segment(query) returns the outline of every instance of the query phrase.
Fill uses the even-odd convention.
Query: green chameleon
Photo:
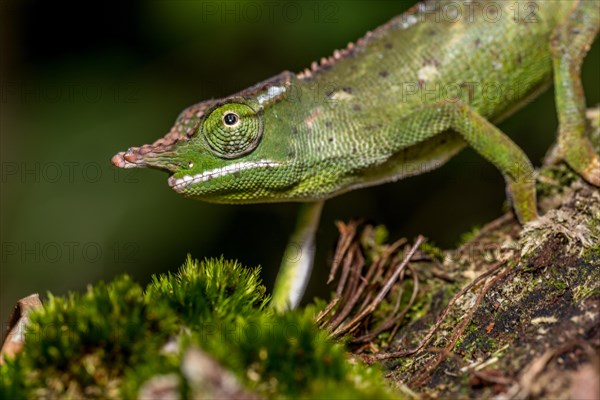
[[[585,101],[580,74],[580,66],[600,27],[600,4],[599,0],[545,1],[436,1],[422,2],[357,41],[298,74],[286,72],[226,98],[203,101],[182,111],[169,133],[152,144],[131,148],[112,157],[113,165],[123,168],[148,167],[169,171],[168,185],[178,194],[208,202],[237,204],[293,201],[303,203],[290,247],[297,250],[298,257],[284,257],[274,290],[272,305],[279,310],[297,307],[309,277],[314,251],[314,238],[324,200],[351,190],[389,182],[437,168],[468,144],[500,170],[506,180],[507,192],[520,223],[537,219],[534,169],[524,152],[493,124],[503,119],[554,83],[559,124],[558,141],[550,156],[554,162],[564,161],[592,185],[600,186],[600,160],[586,136]]]

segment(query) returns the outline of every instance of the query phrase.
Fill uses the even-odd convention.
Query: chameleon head
[[[128,149],[115,155],[111,160],[114,165],[121,168],[156,168],[170,172],[168,182],[171,188],[184,195],[212,202],[236,203],[263,202],[281,200],[286,190],[294,186],[294,173],[289,172],[295,168],[290,158],[292,144],[286,137],[286,132],[277,132],[292,127],[284,122],[268,107],[273,104],[277,97],[284,94],[290,78],[289,73],[285,73],[245,91],[221,100],[209,100],[190,107],[181,113],[169,133],[152,144]]]

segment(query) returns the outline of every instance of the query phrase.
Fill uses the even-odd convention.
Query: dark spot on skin
[[[558,34],[556,34],[551,40],[551,47],[555,49],[558,49],[559,44],[560,44],[562,39],[562,35]]]
[[[356,154],[357,151],[355,147],[353,147],[351,151],[353,153],[351,154]]]
[[[358,112],[362,111],[362,109],[360,105],[358,104],[354,104],[352,107],[353,110]]]
[[[468,83],[462,82],[460,85],[461,88],[466,88],[468,96],[468,101],[470,104],[473,100],[474,94],[474,87],[472,83]]]
[[[327,128],[331,128],[333,124],[331,120],[327,120],[326,122],[325,120],[325,125]]]
[[[329,143],[332,143],[334,139],[332,138],[334,137],[329,137],[328,140]]]
[[[393,45],[391,43],[387,42],[384,44],[384,48],[387,49],[392,49],[393,47]]]
[[[291,130],[292,134],[297,134],[298,132],[298,131],[297,127],[293,126],[292,125]]]
[[[352,94],[353,91],[351,87],[343,87],[342,89],[345,93]]]
[[[440,67],[440,64],[438,60],[434,58],[425,58],[422,65],[424,66],[431,65],[436,67]]]
[[[378,73],[378,74],[380,77],[385,78],[389,76],[389,72],[387,70],[383,70]]]
[[[295,152],[294,150],[290,150],[288,153],[288,158],[294,158],[295,156]]]
[[[369,131],[372,130],[376,130],[380,128],[381,128],[381,124],[377,124],[379,123],[375,124],[370,124],[366,126],[365,125],[365,130]]]

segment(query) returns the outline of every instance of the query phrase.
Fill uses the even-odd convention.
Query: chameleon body
[[[600,4],[597,0],[504,2],[491,1],[463,2],[440,0],[421,3],[352,44],[299,74],[286,72],[226,98],[201,102],[183,111],[168,134],[154,143],[120,153],[113,157],[113,164],[121,168],[150,167],[169,171],[169,185],[178,193],[193,198],[217,203],[305,202],[293,241],[303,254],[296,260],[285,260],[276,287],[274,304],[281,309],[298,304],[312,260],[313,240],[323,200],[357,188],[393,181],[437,168],[468,144],[491,162],[503,173],[516,214],[522,223],[537,218],[533,169],[525,153],[494,125],[555,82],[560,134],[552,156],[555,161],[564,160],[591,184],[600,185],[600,160],[585,136],[585,102],[578,69],[600,26]]]

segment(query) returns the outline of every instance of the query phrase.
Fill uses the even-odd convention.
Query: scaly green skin
[[[468,144],[499,168],[507,182],[507,188],[519,220],[524,223],[537,217],[532,165],[525,154],[489,121],[496,122],[509,115],[551,84],[554,71],[559,119],[561,125],[555,160],[563,159],[592,184],[600,185],[600,162],[584,134],[584,99],[578,68],[598,31],[600,2],[593,0],[580,1],[460,2],[441,0],[422,3],[329,58],[298,75],[287,72],[225,99],[202,102],[183,111],[169,135],[153,144],[131,149],[114,157],[112,162],[119,167],[153,167],[170,171],[169,184],[180,194],[206,201],[224,203],[246,203],[291,201],[318,202],[349,190],[399,179],[438,167]],[[457,5],[461,8],[459,16],[451,14]]]

